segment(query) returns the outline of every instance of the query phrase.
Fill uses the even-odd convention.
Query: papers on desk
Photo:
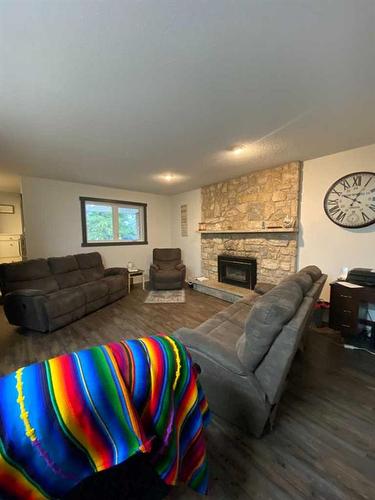
[[[194,278],[197,279],[195,280],[200,282],[207,281],[208,281],[208,278],[203,276],[199,277]]]
[[[356,284],[355,284],[348,282],[343,281],[339,281],[338,283],[343,286],[350,288],[362,288],[363,286]]]

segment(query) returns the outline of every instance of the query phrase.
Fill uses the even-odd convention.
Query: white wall
[[[300,234],[299,239],[299,268],[309,264],[316,264],[329,276],[322,295],[325,299],[329,300],[329,283],[337,278],[342,267],[362,267],[375,268],[375,224],[366,228],[352,230],[339,227],[329,220],[324,211],[323,206],[324,197],[328,189],[336,180],[345,175],[357,171],[368,171],[375,172],[375,145],[371,145],[304,162],[303,175]]]
[[[201,190],[198,189],[176,195],[171,197],[171,228],[172,234],[171,239],[172,243],[172,247],[181,247],[183,260],[187,268],[187,275],[188,279],[199,276],[201,272],[201,235],[197,232],[198,224],[201,220]],[[188,237],[181,237],[181,219],[180,208],[182,204],[187,204],[188,228]]]
[[[14,205],[15,209],[15,214],[0,214],[0,233],[15,234],[22,234],[22,223],[21,200],[21,195],[17,193],[0,192],[0,204]]]
[[[26,240],[29,258],[55,256],[97,250],[102,254],[105,266],[125,266],[130,259],[138,266],[147,270],[152,258],[152,249],[156,247],[181,247],[189,278],[201,274],[201,259],[200,234],[196,232],[201,218],[201,193],[199,189],[172,196],[167,196],[36,178],[23,177],[22,186]],[[349,173],[362,170],[375,171],[375,145],[372,145],[304,162],[303,175],[298,265],[299,268],[312,263],[318,265],[329,276],[322,297],[329,299],[329,288],[328,283],[336,279],[342,267],[375,267],[375,225],[355,230],[344,229],[331,222],[324,213],[323,200],[326,192],[333,182]],[[86,196],[144,202],[148,204],[148,245],[101,247],[81,247],[82,238],[79,196]],[[180,227],[180,207],[183,203],[188,205],[188,237],[182,237]]]
[[[100,251],[105,267],[118,266],[126,266],[128,261],[132,261],[138,267],[146,270],[148,275],[149,264],[152,260],[152,248],[157,247],[170,247],[171,243],[170,198],[166,196],[83,184],[28,177],[22,177],[22,189],[24,212],[24,224],[28,258],[59,256],[83,252]],[[148,245],[129,245],[89,247],[81,247],[82,236],[80,202],[79,196],[103,198],[147,203],[148,229]]]

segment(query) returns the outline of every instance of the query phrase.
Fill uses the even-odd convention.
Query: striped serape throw
[[[23,499],[60,498],[83,479],[97,471],[103,470],[124,461],[137,452],[147,452],[156,471],[166,484],[174,485],[182,481],[201,493],[207,493],[207,464],[203,428],[208,418],[208,408],[189,354],[179,341],[169,336],[159,335],[146,338],[116,342],[58,357],[20,369],[0,379],[0,497]]]

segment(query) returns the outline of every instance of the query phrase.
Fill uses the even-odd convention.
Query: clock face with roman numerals
[[[327,215],[334,223],[340,226],[348,228],[361,228],[375,223],[375,172],[356,172],[345,176],[335,182],[328,190],[324,200],[324,208]]]

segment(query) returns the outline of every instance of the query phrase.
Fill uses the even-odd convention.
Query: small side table
[[[145,290],[145,279],[144,270],[143,270],[140,269],[132,271],[128,270],[128,293],[130,293],[131,287],[132,279],[137,276],[142,276],[142,289]]]

